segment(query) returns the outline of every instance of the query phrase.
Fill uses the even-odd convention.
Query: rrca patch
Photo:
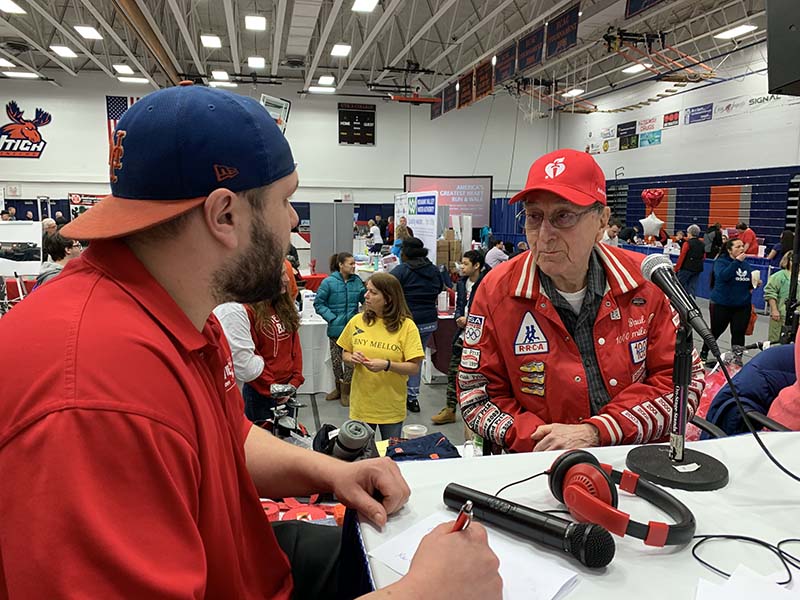
[[[541,328],[531,312],[527,312],[524,317],[520,325],[514,344],[514,351],[515,355],[537,354],[549,352],[549,343]]]

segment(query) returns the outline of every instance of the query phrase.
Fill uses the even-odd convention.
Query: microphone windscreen
[[[646,280],[652,281],[651,277],[654,271],[660,268],[668,268],[672,270],[674,266],[671,260],[662,254],[653,254],[647,256],[641,264],[641,271]]]
[[[594,524],[578,523],[570,529],[567,540],[570,552],[576,559],[589,568],[601,568],[607,566],[615,556],[615,542],[608,530]]]

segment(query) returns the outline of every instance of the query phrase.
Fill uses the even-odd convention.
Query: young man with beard
[[[188,85],[155,92],[133,105],[118,123],[110,156],[111,195],[64,228],[65,237],[93,240],[89,249],[59,276],[0,321],[0,343],[7,347],[25,338],[28,360],[17,364],[15,376],[0,379],[0,453],[2,532],[0,536],[0,588],[11,598],[112,597],[151,598],[316,598],[336,595],[339,531],[302,523],[272,531],[258,496],[277,498],[329,491],[379,526],[405,503],[410,491],[392,461],[380,460],[346,463],[284,443],[246,421],[229,349],[212,309],[225,301],[251,303],[270,298],[280,290],[281,271],[291,229],[299,219],[288,201],[299,184],[289,144],[259,103],[244,96]],[[500,598],[501,581],[483,529],[473,526],[455,536],[443,525],[423,540],[408,576],[375,596],[425,597],[425,591],[452,588],[454,595]],[[470,575],[478,570],[482,585],[476,586]]]

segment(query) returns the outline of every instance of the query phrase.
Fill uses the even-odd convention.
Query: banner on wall
[[[625,136],[619,138],[619,150],[622,151],[639,148],[639,136],[635,134],[633,135]]]
[[[628,19],[654,6],[663,0],[627,0],[625,14],[625,18]]]
[[[637,126],[637,121],[631,121],[623,123],[617,125],[616,132],[616,137],[620,138],[629,136],[635,134]]]
[[[714,103],[713,115],[713,119],[726,118],[749,114],[766,109],[784,107],[800,103],[800,97],[778,95],[772,94],[764,94],[755,96],[745,95],[737,96]]]
[[[580,4],[576,3],[574,6],[566,10],[556,17],[551,19],[547,27],[547,50],[546,55],[548,60],[553,57],[562,52],[577,45]]]
[[[433,120],[441,116],[442,114],[443,102],[441,102],[442,99],[442,94],[440,93],[438,97],[440,102],[435,102],[431,103],[430,110],[430,119]]]
[[[714,103],[707,103],[707,104],[691,107],[684,110],[684,124],[688,125],[708,121],[713,118],[713,111]]]
[[[496,86],[510,79],[515,75],[516,71],[517,43],[514,43],[497,53],[496,58],[496,63],[494,73],[494,80]]]
[[[543,56],[544,40],[544,26],[542,26],[520,39],[518,45],[518,69],[521,74],[531,67],[536,65],[541,64]]]
[[[663,128],[668,128],[678,126],[680,123],[680,111],[675,111],[663,115]]]
[[[639,134],[639,138],[638,145],[640,148],[649,146],[660,145],[662,140],[662,130],[657,130],[655,131],[651,131]]]
[[[475,68],[475,100],[477,101],[490,94],[493,92],[493,70],[491,60],[486,60]]]
[[[24,113],[15,100],[11,100],[5,105],[6,115],[10,122],[0,127],[0,158],[31,158],[36,159],[40,158],[47,144],[39,129],[49,124],[52,120],[52,116],[41,108],[36,107],[33,119],[25,118]]]
[[[460,109],[469,105],[473,102],[474,96],[473,79],[474,81],[474,71],[470,71],[462,76],[459,80],[458,85],[459,85],[458,94],[458,108]]]
[[[70,206],[70,210],[71,220],[73,220],[99,202],[104,197],[96,195],[90,194],[69,193],[68,198]]]
[[[456,88],[456,82],[454,82],[445,88],[443,94],[443,107],[442,112],[446,113],[450,111],[456,107],[458,95]]]
[[[395,211],[394,218],[397,223],[401,217],[406,217],[409,226],[413,231],[415,237],[421,240],[430,253],[435,255],[436,251],[437,231],[437,208],[438,194],[434,192],[411,192],[395,195]]]
[[[656,131],[658,127],[657,117],[653,117],[651,118],[643,119],[638,121],[637,128],[637,133],[642,133]]]
[[[615,138],[603,140],[601,147],[601,153],[611,153],[619,151],[619,138]]]

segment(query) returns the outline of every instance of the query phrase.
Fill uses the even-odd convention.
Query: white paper
[[[551,600],[571,589],[577,581],[577,573],[563,567],[547,555],[540,553],[530,544],[488,528],[488,537],[489,545],[501,561],[499,571],[503,581],[503,600]],[[372,556],[399,574],[404,575],[408,572],[412,559],[423,537],[437,526],[454,519],[454,514],[441,509],[368,553]]]
[[[760,600],[787,600],[791,598],[798,598],[798,594],[774,582],[784,578],[786,573],[779,573],[772,576],[763,576],[740,564],[732,574],[730,578],[717,583],[713,583],[702,579],[699,579],[696,594],[696,600],[752,600],[756,598]]]

